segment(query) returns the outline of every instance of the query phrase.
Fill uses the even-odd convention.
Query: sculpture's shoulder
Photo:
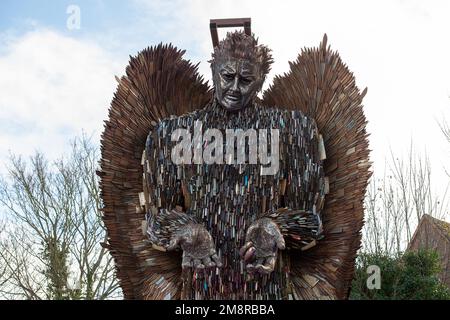
[[[275,106],[268,106],[256,105],[256,109],[260,117],[260,118],[271,119],[271,123],[276,126],[280,129],[281,133],[294,133],[305,135],[309,135],[312,137],[318,135],[318,130],[316,122],[313,118],[308,116],[298,109],[290,110],[289,109]]]
[[[172,115],[162,119],[157,122],[150,130],[147,137],[146,144],[147,149],[159,147],[163,147],[171,141],[171,135],[175,130],[180,129],[188,129],[193,126],[195,121],[202,118],[205,112],[206,108],[202,108],[179,116]],[[156,146],[155,141],[159,141]]]
[[[177,129],[189,128],[193,122],[201,118],[205,110],[201,109],[200,110],[196,110],[189,113],[178,116],[172,115],[161,120],[157,122],[157,123],[150,132],[160,131],[164,130],[170,133]]]

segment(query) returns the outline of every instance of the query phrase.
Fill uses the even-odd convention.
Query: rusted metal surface
[[[239,27],[243,27],[245,32],[247,35],[251,35],[251,18],[236,18],[232,19],[211,19],[210,22],[210,30],[213,47],[216,47],[219,43],[218,32],[217,28],[226,28]]]
[[[290,109],[298,109],[314,119],[323,138],[327,158],[324,163],[325,174],[329,181],[329,191],[326,197],[323,212],[324,239],[318,245],[299,256],[292,256],[292,261],[295,287],[298,297],[304,299],[316,299],[326,295],[341,299],[347,298],[353,275],[356,253],[361,244],[361,229],[363,225],[363,202],[368,180],[371,174],[369,158],[368,137],[366,130],[367,121],[363,111],[362,100],[367,90],[360,92],[355,83],[355,78],[337,54],[328,47],[326,34],[319,48],[307,48],[302,50],[296,61],[290,63],[290,71],[285,75],[276,77],[272,85],[263,95],[263,104],[273,106],[280,106]],[[306,281],[305,276],[309,279],[315,281]]]
[[[109,111],[109,117],[102,135],[101,184],[101,191],[104,204],[103,217],[108,233],[108,243],[104,244],[112,252],[125,298],[130,299],[177,299],[181,297],[181,254],[164,252],[153,248],[141,230],[144,217],[139,196],[143,189],[141,159],[147,135],[158,121],[171,115],[181,115],[196,109],[203,108],[212,98],[211,91],[197,73],[197,67],[182,58],[183,52],[171,46],[160,45],[146,49],[130,60],[125,76],[121,78]],[[323,141],[326,157],[324,164],[328,192],[323,209],[324,239],[317,245],[299,254],[292,254],[290,258],[293,295],[298,299],[343,299],[347,297],[354,269],[354,260],[361,241],[361,230],[363,223],[363,200],[370,172],[368,137],[365,127],[367,123],[361,104],[366,90],[361,93],[356,86],[354,77],[337,54],[326,47],[326,36],[319,48],[304,48],[296,61],[290,64],[291,71],[282,77],[276,77],[272,85],[264,94],[261,103],[266,106],[299,110],[315,120]]]
[[[108,234],[108,241],[105,245],[114,257],[119,280],[126,299],[142,299],[146,298],[163,299],[160,288],[166,286],[174,291],[174,296],[165,298],[177,298],[179,283],[179,258],[177,254],[167,254],[151,248],[141,226],[145,213],[139,211],[139,194],[142,190],[142,174],[141,157],[149,130],[160,120],[170,115],[184,114],[204,105],[212,98],[209,89],[197,72],[197,67],[182,58],[184,52],[170,45],[159,45],[144,50],[131,59],[126,71],[126,76],[121,77],[109,111],[109,118],[105,123],[101,143],[101,193],[104,205],[103,218]],[[159,280],[162,275],[165,280]]]

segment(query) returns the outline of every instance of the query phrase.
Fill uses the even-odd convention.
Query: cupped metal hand
[[[277,257],[278,249],[285,249],[285,242],[282,234],[277,225],[269,218],[263,218],[257,220],[251,224],[247,231],[245,244],[240,250],[240,254],[246,265],[246,270],[252,273],[257,272],[264,274],[269,274],[274,270]]]
[[[210,234],[203,225],[190,223],[186,225],[172,237],[168,249],[169,251],[179,247],[183,250],[182,263],[182,269],[194,267],[194,269],[201,270],[211,267],[221,267],[222,265],[221,261],[216,252],[214,242]]]

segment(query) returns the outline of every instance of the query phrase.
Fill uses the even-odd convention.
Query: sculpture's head
[[[242,31],[237,31],[232,33],[228,33],[225,39],[220,42],[214,49],[212,56],[211,64],[215,93],[215,97],[218,103],[228,110],[233,111],[243,109],[251,103],[261,89],[267,74],[273,61],[268,48],[262,45],[258,45],[258,41],[252,36],[247,35]]]

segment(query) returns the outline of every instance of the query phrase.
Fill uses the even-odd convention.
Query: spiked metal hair
[[[253,33],[251,36],[246,34],[242,31],[237,31],[233,32],[228,32],[226,38],[221,41],[218,46],[214,47],[214,51],[212,54],[212,60],[209,61],[213,70],[216,62],[232,57],[237,59],[248,60],[257,65],[261,77],[264,78],[269,73],[271,65],[273,61],[269,48],[263,45],[258,45],[258,39],[255,38]]]

